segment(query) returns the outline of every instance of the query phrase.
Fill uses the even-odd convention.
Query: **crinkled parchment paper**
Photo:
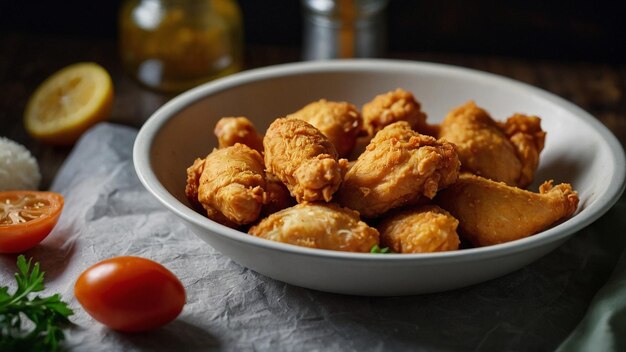
[[[279,282],[246,269],[217,252],[199,239],[152,197],[139,182],[132,164],[132,146],[137,130],[110,124],[100,124],[85,135],[65,163],[51,188],[65,196],[65,207],[59,223],[51,235],[39,246],[26,254],[39,261],[46,272],[47,293],[60,292],[76,313],[71,319],[76,325],[68,330],[66,347],[76,351],[197,351],[214,350],[237,351],[255,350],[270,351],[430,351],[434,350],[485,351],[549,351],[558,347],[582,319],[593,297],[610,275],[624,248],[626,229],[626,203],[624,198],[605,216],[549,255],[527,267],[504,277],[478,285],[450,292],[407,297],[370,298],[338,295],[304,289]],[[177,320],[155,331],[141,334],[124,334],[112,331],[96,322],[83,311],[73,295],[73,283],[83,270],[101,260],[120,255],[142,256],[159,262],[179,276],[187,291],[187,304]],[[15,256],[0,256],[0,285],[13,285]],[[181,169],[181,183],[185,179]]]

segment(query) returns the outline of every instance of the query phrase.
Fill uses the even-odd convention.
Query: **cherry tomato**
[[[24,191],[5,191],[0,193],[0,253],[17,253],[25,251],[35,246],[43,240],[51,231],[57,222],[62,210],[64,202],[62,195],[52,192]]]
[[[184,287],[177,277],[162,265],[151,260],[143,258],[130,256],[122,256],[108,259],[100,262],[85,270],[79,277],[75,285],[74,294],[81,305],[94,319],[115,330],[126,332],[139,332],[151,330],[161,326],[176,318],[182,310],[186,300]]]

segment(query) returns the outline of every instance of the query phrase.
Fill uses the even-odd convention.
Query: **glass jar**
[[[235,0],[125,0],[119,14],[119,34],[121,57],[124,68],[142,84],[155,90],[169,92],[179,92],[210,80],[230,74],[240,70],[242,66],[243,33],[240,9]]]
[[[313,60],[339,58],[368,57],[379,57],[384,54],[386,47],[386,31],[385,10],[389,0],[301,0],[304,8],[303,55],[304,60]]]

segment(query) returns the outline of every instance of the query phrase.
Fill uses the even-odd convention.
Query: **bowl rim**
[[[535,248],[564,239],[592,223],[604,214],[618,201],[626,186],[626,158],[623,147],[611,131],[597,119],[576,105],[540,88],[503,76],[473,69],[438,63],[389,59],[341,59],[281,64],[248,70],[198,86],[175,97],[154,112],[139,130],[133,146],[133,163],[140,182],[162,205],[187,222],[234,241],[297,255],[343,260],[360,260],[392,262],[450,262],[499,257]],[[213,221],[193,210],[170,194],[160,182],[151,168],[150,152],[154,138],[169,119],[190,105],[206,97],[234,87],[257,81],[288,76],[315,73],[389,71],[399,70],[421,70],[444,76],[448,75],[486,81],[497,86],[502,86],[540,97],[576,116],[592,127],[600,135],[610,151],[614,169],[607,188],[597,196],[597,200],[568,219],[547,230],[522,239],[490,246],[453,251],[430,253],[374,255],[370,253],[358,253],[308,248],[255,237]]]

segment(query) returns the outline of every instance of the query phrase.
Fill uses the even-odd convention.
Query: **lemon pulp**
[[[82,133],[94,124],[108,118],[112,107],[113,99],[113,85],[109,74],[105,69],[94,63],[78,63],[67,67],[54,74],[40,85],[32,95],[27,105],[24,116],[25,126],[28,132],[34,137],[50,144],[67,145],[74,143]]]

